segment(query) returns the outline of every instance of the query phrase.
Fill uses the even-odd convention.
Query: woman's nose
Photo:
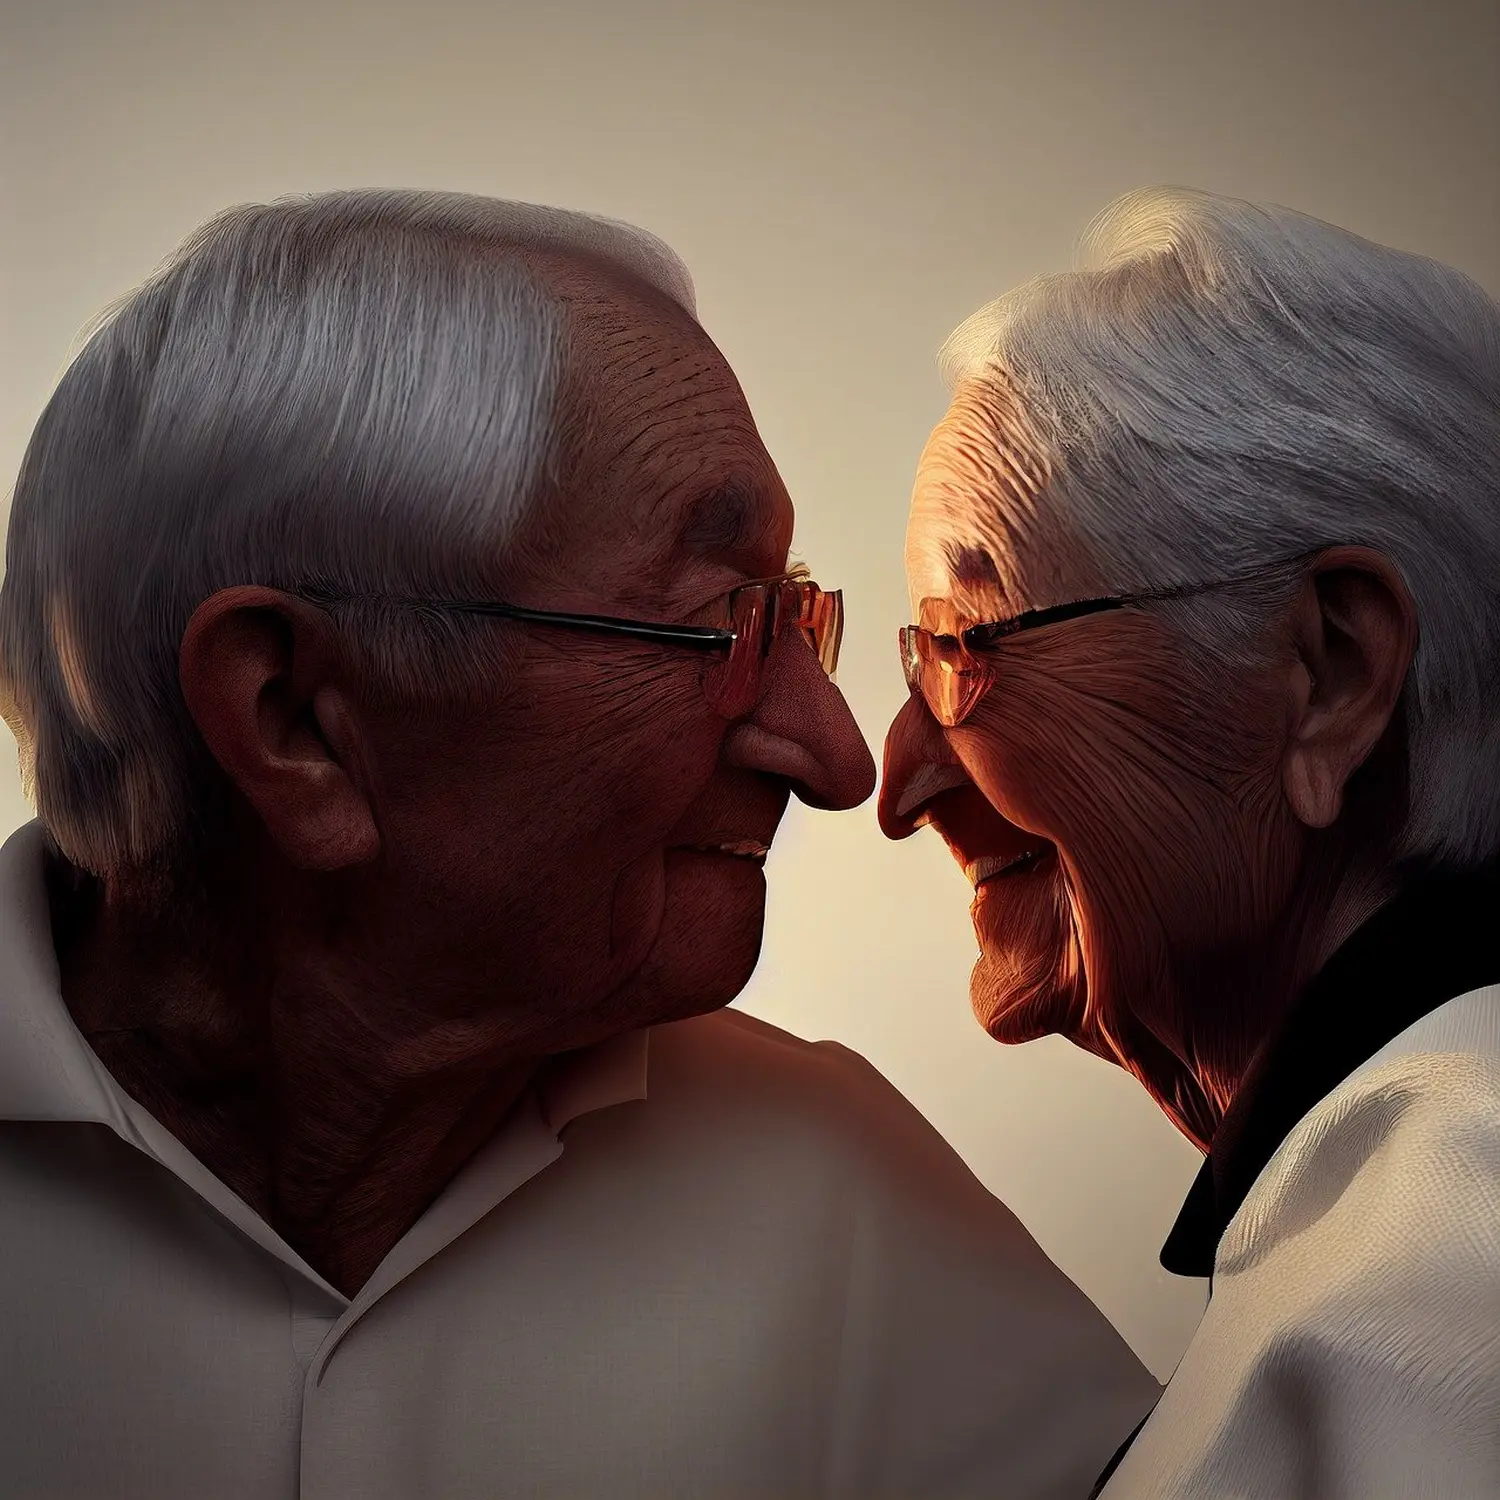
[[[969,777],[922,698],[914,693],[894,718],[885,740],[884,767],[878,805],[878,818],[883,832],[891,839],[907,838],[921,826],[921,814],[929,802],[941,792],[968,782]]]

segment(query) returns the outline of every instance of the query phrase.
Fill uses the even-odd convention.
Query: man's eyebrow
[[[764,532],[764,510],[754,490],[743,482],[731,479],[717,484],[699,496],[690,507],[680,540],[680,545],[693,552],[705,555],[740,553],[751,550]]]

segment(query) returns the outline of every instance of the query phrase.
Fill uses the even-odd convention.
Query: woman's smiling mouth
[[[987,856],[972,860],[965,868],[965,873],[971,884],[977,890],[987,883],[1007,874],[1018,872],[1035,864],[1051,851],[1046,845],[1015,854]]]

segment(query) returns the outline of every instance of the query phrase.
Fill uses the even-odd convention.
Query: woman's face
[[[1299,875],[1305,832],[1279,790],[1287,715],[1278,674],[1216,676],[1164,611],[1149,606],[1112,610],[1019,633],[985,651],[996,680],[963,723],[944,730],[915,693],[890,726],[880,810],[886,833],[901,838],[927,823],[938,831],[974,885],[972,917],[981,952],[970,991],[977,1017],[995,1039],[1016,1043],[1055,1031],[1137,1073],[1182,1130],[1203,1144],[1225,1101],[1212,1097],[1215,1053],[1232,1048],[1232,1010],[1248,973],[1264,963]],[[976,383],[961,387],[920,460],[908,532],[907,568],[916,624],[942,634],[1109,592],[1087,558],[1048,523],[1048,476],[1019,405],[1002,387]]]

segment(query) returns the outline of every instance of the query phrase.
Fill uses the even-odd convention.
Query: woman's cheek
[[[1064,845],[1076,831],[1079,815],[1108,804],[1108,795],[1099,784],[1098,761],[1080,754],[1067,736],[1029,725],[1017,725],[973,737],[972,744],[958,746],[967,770],[993,806],[1006,820],[1055,844]]]

